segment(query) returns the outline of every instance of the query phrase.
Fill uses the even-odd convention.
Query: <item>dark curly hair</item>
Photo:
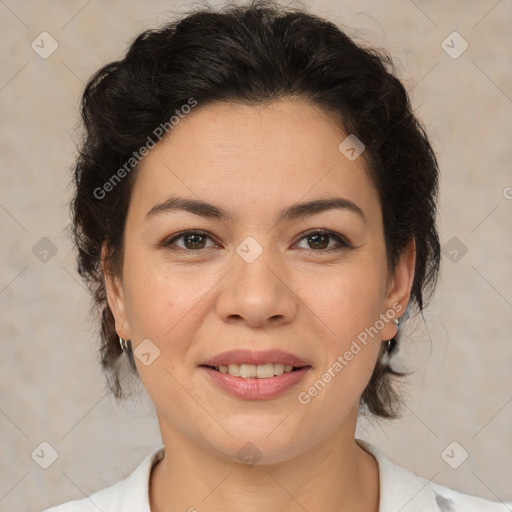
[[[126,367],[107,300],[101,264],[103,243],[106,247],[105,262],[110,273],[119,273],[122,264],[124,227],[131,193],[138,167],[134,159],[141,147],[153,141],[158,127],[163,126],[192,99],[202,106],[215,101],[234,101],[252,105],[289,97],[302,97],[336,115],[345,133],[356,135],[365,145],[363,156],[367,170],[378,193],[382,211],[388,268],[394,270],[408,243],[414,240],[416,249],[415,273],[407,315],[412,305],[422,312],[435,287],[439,270],[440,250],[435,218],[438,190],[438,164],[424,129],[413,113],[406,90],[395,75],[391,57],[384,51],[356,43],[335,24],[297,8],[285,8],[272,1],[256,1],[246,6],[228,5],[218,11],[204,5],[159,28],[142,32],[132,43],[123,59],[104,66],[89,79],[82,96],[81,111],[85,131],[74,170],[75,193],[71,204],[73,239],[78,251],[78,271],[89,287],[101,321],[99,354],[109,388],[118,400],[127,396],[121,384],[122,369]],[[397,418],[397,405],[403,402],[394,385],[394,377],[407,375],[391,368],[391,354],[383,342],[374,372],[360,400],[362,408],[382,418]],[[137,375],[132,353],[128,352],[129,374]]]

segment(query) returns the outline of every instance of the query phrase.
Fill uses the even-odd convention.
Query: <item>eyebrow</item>
[[[345,210],[358,214],[366,223],[366,218],[361,208],[353,202],[347,199],[339,197],[312,200],[307,202],[297,203],[281,210],[276,217],[275,224],[317,214],[328,210],[339,209]],[[233,215],[230,211],[218,206],[199,200],[176,197],[172,197],[162,202],[153,206],[146,215],[146,219],[153,217],[166,212],[175,211],[186,211],[203,217],[221,220],[233,221]]]

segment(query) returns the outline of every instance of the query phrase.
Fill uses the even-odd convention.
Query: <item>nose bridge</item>
[[[262,324],[272,317],[277,317],[290,319],[295,310],[295,299],[290,286],[285,284],[287,274],[286,266],[277,251],[271,247],[271,236],[260,237],[261,243],[254,237],[248,236],[237,246],[236,251],[233,255],[233,268],[228,277],[228,284],[224,290],[219,312],[225,317],[233,315],[244,318],[253,325]]]
[[[276,276],[276,274],[281,266],[277,252],[271,246],[272,237],[268,236],[264,237],[262,236],[258,237],[259,241],[254,236],[248,236],[236,247],[236,255],[234,255],[235,273],[239,285],[244,287],[244,293],[250,295],[251,289],[258,293],[270,293],[275,294],[276,285],[279,288],[279,281]]]

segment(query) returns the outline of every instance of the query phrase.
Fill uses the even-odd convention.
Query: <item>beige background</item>
[[[88,295],[76,276],[74,258],[64,227],[70,222],[66,204],[70,196],[68,171],[76,154],[72,138],[79,98],[85,81],[101,65],[119,57],[136,34],[189,7],[190,2],[52,1],[28,1],[0,0],[0,39],[2,46],[0,73],[1,158],[0,221],[0,300],[2,343],[0,406],[0,511],[36,511],[98,490],[128,475],[161,441],[155,415],[148,400],[119,407],[108,395],[96,356],[96,340],[88,314]],[[512,4],[511,0],[453,1],[392,0],[387,2],[318,0],[306,3],[312,11],[350,27],[350,33],[386,48],[402,63],[400,75],[406,82],[416,111],[423,120],[437,150],[442,173],[440,231],[443,245],[455,236],[468,250],[456,263],[443,255],[441,283],[423,321],[407,327],[408,340],[400,355],[407,368],[417,371],[406,388],[409,404],[401,421],[361,423],[357,435],[377,445],[390,458],[427,479],[494,500],[512,500],[512,345],[511,341],[512,315],[511,229],[512,209],[511,137],[512,129]],[[32,460],[31,453],[45,440],[58,451],[58,459],[45,471]],[[457,470],[447,466],[440,453],[455,440],[470,456]],[[46,30],[60,45],[48,59],[42,59],[31,47],[31,42]],[[444,51],[441,42],[457,30],[470,46],[455,60]],[[44,236],[51,240],[57,252],[45,262],[37,258],[32,247]],[[461,448],[455,448],[454,457],[460,457]]]

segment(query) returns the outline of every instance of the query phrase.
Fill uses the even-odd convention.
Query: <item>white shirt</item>
[[[376,458],[379,467],[380,489],[380,497],[379,512],[512,512],[512,502],[494,502],[481,498],[465,494],[431,482],[393,463],[371,444],[356,438],[357,443]],[[164,456],[164,446],[149,454],[127,478],[95,493],[86,498],[68,502],[42,512],[113,512],[151,512],[149,504],[149,484],[151,470],[154,464]]]

